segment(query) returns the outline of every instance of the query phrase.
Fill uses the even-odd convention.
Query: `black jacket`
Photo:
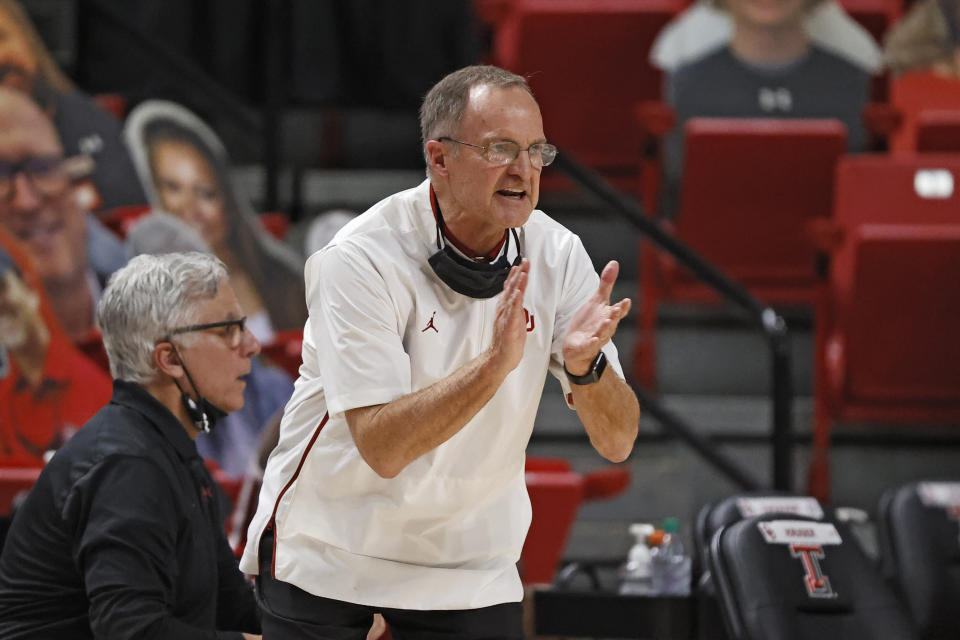
[[[96,414],[50,461],[14,518],[0,558],[0,638],[7,640],[26,638],[60,639],[107,638],[120,640],[240,638],[239,631],[259,633],[259,613],[250,587],[238,570],[222,529],[212,480],[183,426],[169,411],[137,384],[115,381],[113,400]]]

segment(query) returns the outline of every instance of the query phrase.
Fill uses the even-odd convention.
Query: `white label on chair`
[[[822,519],[824,514],[820,504],[814,497],[781,496],[779,497],[745,497],[737,499],[737,506],[743,518],[771,513],[783,513],[800,515],[817,519]]]
[[[917,194],[920,198],[935,199],[946,199],[952,196],[954,189],[954,181],[952,173],[948,170],[944,169],[920,169],[915,173],[914,180],[914,187]]]
[[[960,506],[960,483],[940,482],[924,482],[919,484],[917,491],[922,504],[929,507],[940,507],[947,508]]]
[[[799,545],[814,545],[818,546],[831,545],[838,545],[842,543],[839,533],[833,523],[812,522],[800,520],[776,520],[759,522],[757,525],[766,542],[770,544]]]

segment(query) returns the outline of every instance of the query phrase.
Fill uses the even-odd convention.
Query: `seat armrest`
[[[660,101],[642,101],[635,106],[635,114],[643,138],[661,139],[674,128],[676,121],[676,116],[672,107]]]

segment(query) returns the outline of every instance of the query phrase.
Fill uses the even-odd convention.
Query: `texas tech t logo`
[[[817,545],[795,545],[789,547],[792,556],[801,560],[805,571],[804,580],[805,587],[809,597],[814,598],[835,598],[839,595],[832,588],[828,576],[823,574],[820,562],[825,556],[821,546]]]

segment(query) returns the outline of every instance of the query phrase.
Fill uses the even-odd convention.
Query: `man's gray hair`
[[[520,87],[533,96],[532,92],[525,78],[495,66],[485,65],[467,66],[449,74],[432,87],[425,97],[420,109],[421,142],[427,162],[425,145],[430,140],[443,136],[456,137],[468,102],[470,90],[476,86],[489,86],[501,89]]]
[[[152,355],[155,345],[169,337],[170,330],[196,323],[199,315],[198,302],[215,297],[221,284],[227,282],[228,274],[225,265],[215,256],[198,252],[136,256],[111,276],[98,305],[97,318],[110,364],[111,375],[116,379],[145,384],[152,382],[157,374]]]

